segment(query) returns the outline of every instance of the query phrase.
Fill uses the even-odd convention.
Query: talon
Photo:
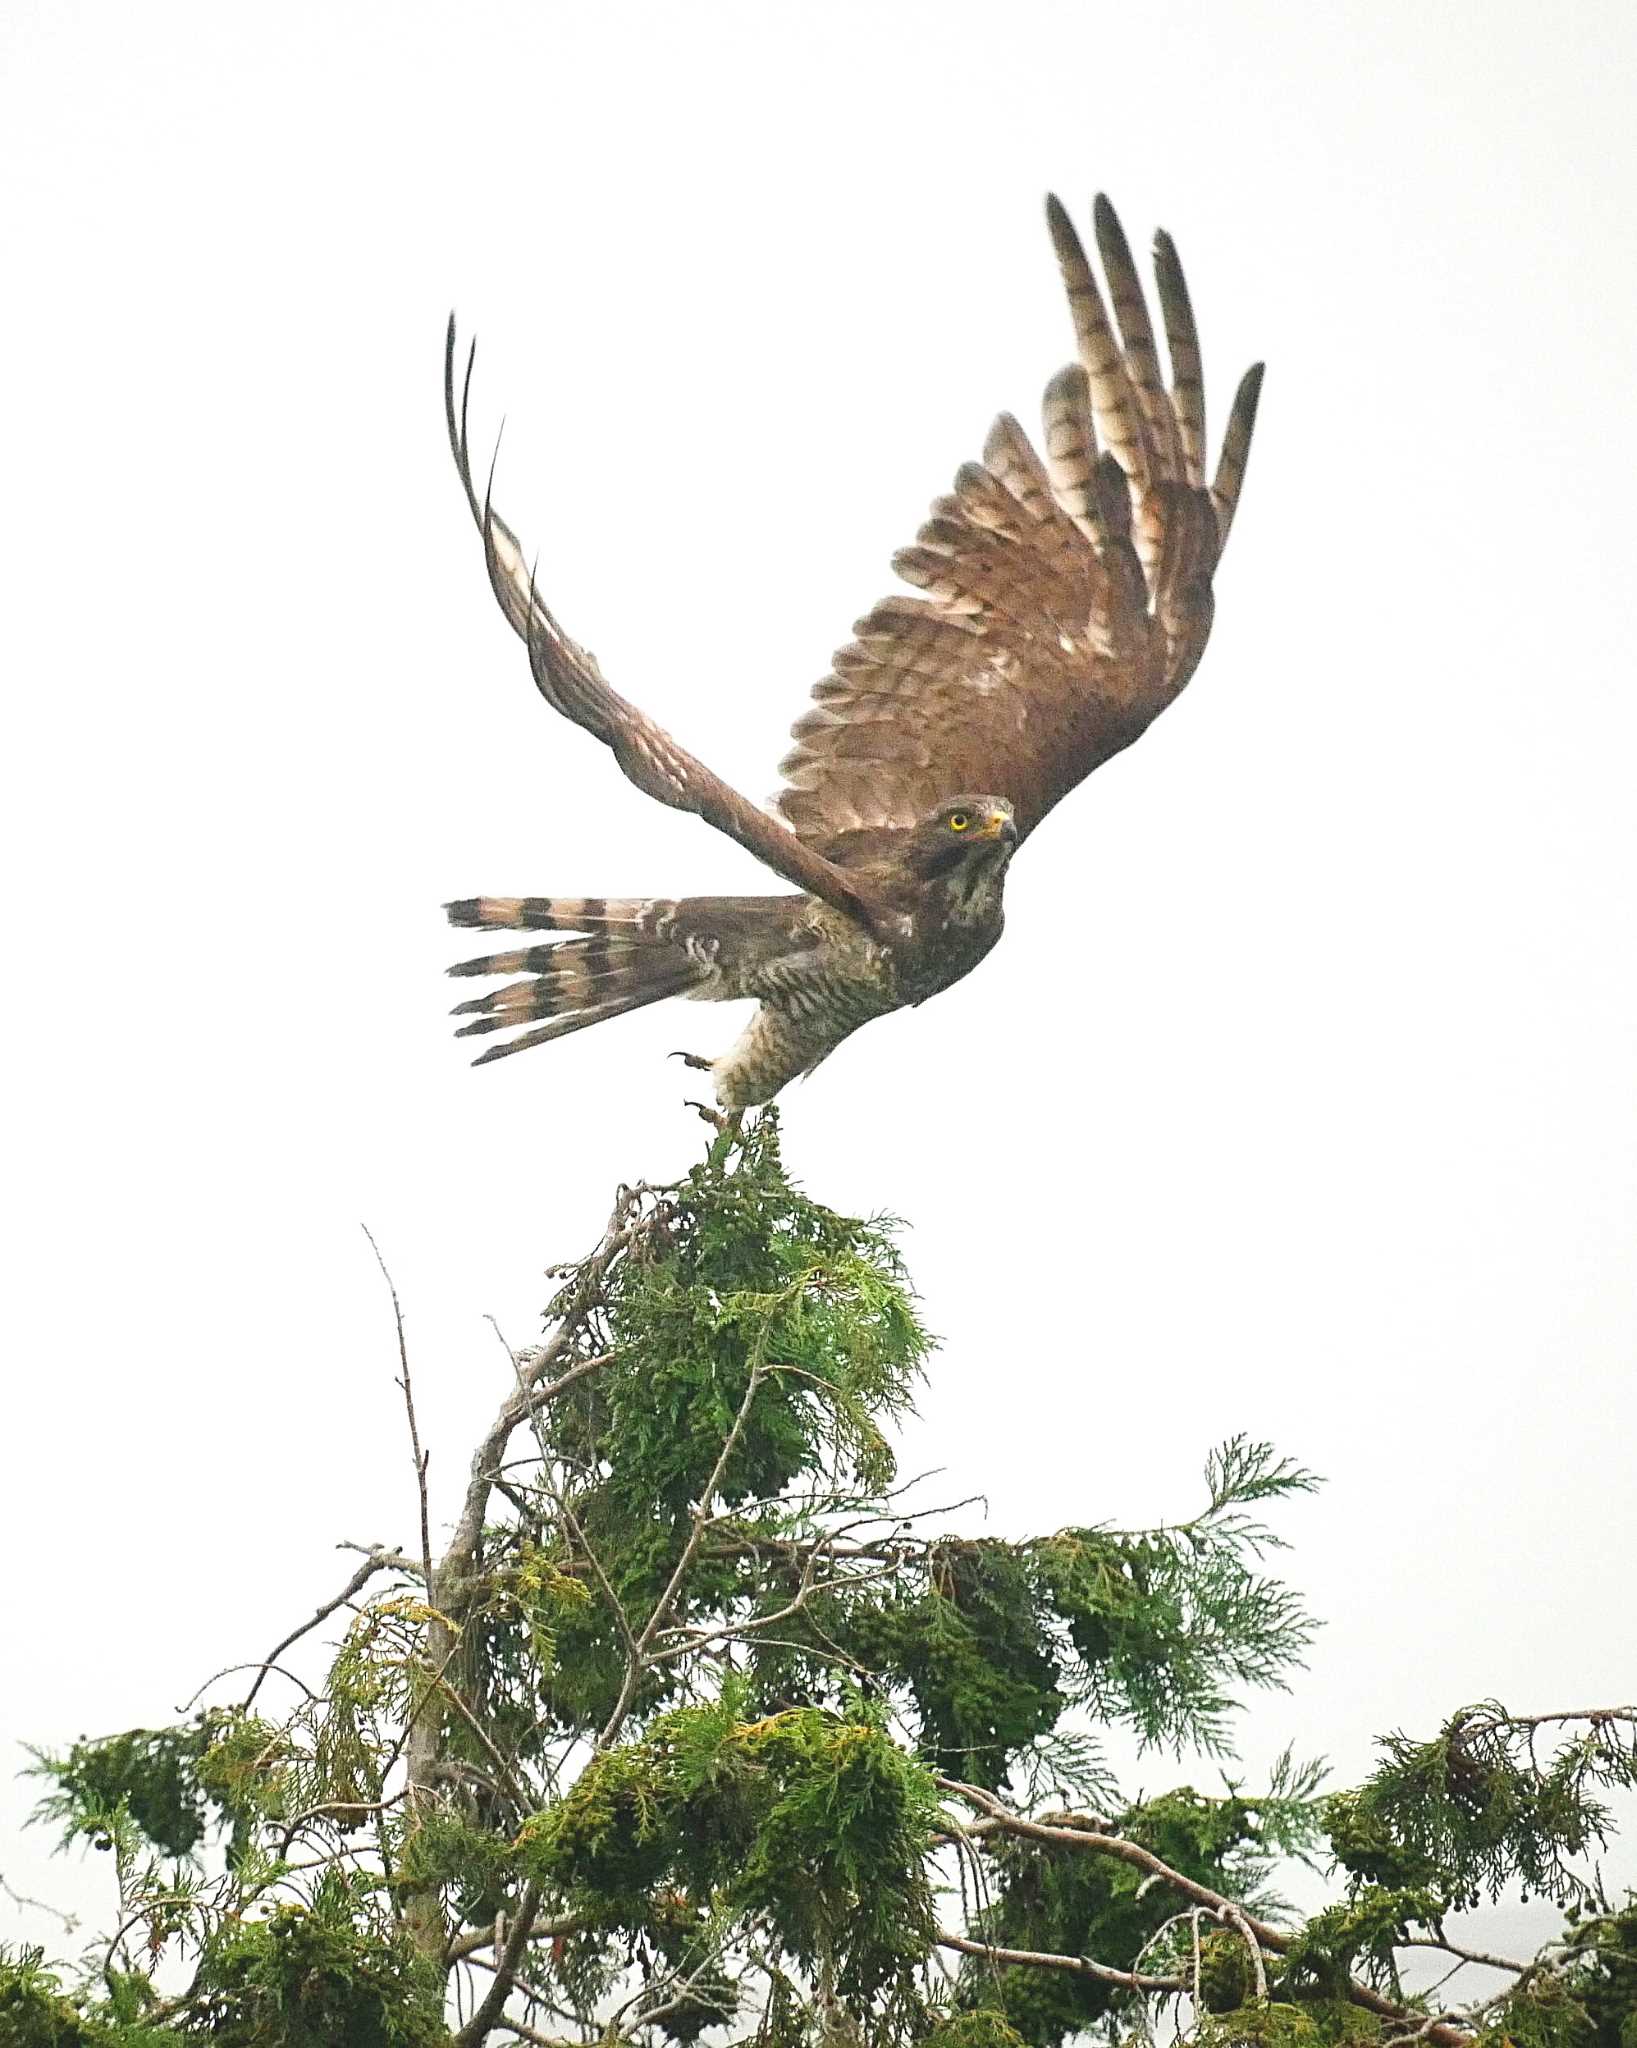
[[[685,1098],[685,1106],[691,1108],[708,1124],[720,1134],[724,1132],[731,1120],[729,1116],[703,1103]]]
[[[710,1059],[685,1051],[677,1050],[667,1056],[681,1060],[690,1070],[709,1071],[714,1063]]]

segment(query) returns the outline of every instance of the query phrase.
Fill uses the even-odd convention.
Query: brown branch
[[[520,2040],[532,2044],[532,2048],[584,2048],[584,2044],[561,2036],[548,2036],[534,2029],[526,2023],[507,2015],[503,2015],[494,2023],[506,2028]]]
[[[1262,1947],[1282,1956],[1293,1946],[1292,1937],[1249,1913],[1236,1902],[1172,1868],[1152,1852],[1128,1838],[1077,1825],[1028,1820],[979,1787],[941,1776],[934,1780],[940,1789],[980,1809],[999,1831],[1023,1838],[1105,1854],[1124,1862],[1165,1883],[1185,1897],[1207,1908],[1226,1925],[1242,1925]],[[1379,2016],[1406,2024],[1420,2017],[1352,1978],[1346,1987],[1349,2001]],[[1441,2021],[1428,2028],[1425,2037],[1436,2048],[1469,2048],[1473,2029]],[[1074,1816],[1062,1816],[1063,1822],[1072,1822]]]
[[[516,1973],[530,1938],[539,1901],[539,1888],[531,1882],[525,1889],[502,1954],[494,1963],[494,1981],[469,2020],[454,2037],[455,2048],[481,2048],[489,2033],[502,2017],[505,2004],[514,1986]]]
[[[276,1667],[282,1653],[352,1599],[375,1573],[390,1566],[391,1554],[377,1547],[370,1550],[365,1561],[336,1596],[319,1607],[311,1618],[293,1630],[272,1648],[258,1668],[258,1676],[239,1708],[246,1712],[254,1701],[268,1671]]]
[[[1409,1938],[1404,1941],[1395,1943],[1395,1947],[1422,1948],[1444,1952],[1456,1958],[1463,1964],[1472,1964],[1520,1975],[1535,1966],[1486,1952],[1467,1948],[1443,1938],[1427,1936]]]
[[[999,1964],[1056,1969],[1144,1993],[1167,1994],[1188,1990],[1187,1980],[1180,1976],[1155,1976],[1103,1964],[1090,1959],[1048,1952],[1019,1950],[975,1940],[940,1929],[935,1937],[939,1946]]]
[[[495,1946],[497,1927],[492,1924],[484,1928],[472,1930],[451,1939],[443,1952],[446,1966],[468,1959],[478,1959],[478,1951]],[[532,1930],[531,1939],[549,1939],[579,1932],[586,1923],[581,1916],[570,1914],[551,1921],[539,1921]],[[503,1944],[505,1929],[500,1930]]]
[[[429,1562],[426,1584],[429,1612],[421,1647],[423,1662],[441,1678],[458,1650],[460,1624],[479,1582],[477,1570],[486,1510],[512,1434],[533,1409],[608,1362],[608,1354],[564,1364],[579,1337],[611,1263],[629,1243],[643,1220],[630,1214],[636,1195],[622,1188],[601,1242],[579,1269],[577,1283],[560,1305],[556,1327],[518,1366],[518,1385],[507,1395],[472,1456],[460,1512],[442,1558]],[[407,1735],[405,1757],[412,1816],[433,1800],[442,1743],[440,1715],[422,1712]],[[429,1955],[442,1956],[449,1934],[434,1888],[426,1888],[406,1900],[406,1918],[420,1948]],[[480,2042],[499,2012],[498,2004],[472,2039]],[[548,1376],[565,1366],[555,1381]]]
[[[1612,1722],[1628,1723],[1637,1728],[1637,1705],[1627,1705],[1555,1711],[1529,1715],[1514,1715],[1503,1711],[1497,1714],[1484,1707],[1466,1709],[1452,1717],[1451,1725],[1467,1730],[1475,1729],[1483,1732],[1503,1728],[1530,1729],[1552,1724],[1586,1721],[1598,1726]]]
[[[18,1906],[24,1908],[31,1908],[55,1918],[61,1922],[66,1934],[71,1935],[77,1931],[80,1923],[76,1916],[47,1902],[19,1892],[0,1873],[0,1890]]]
[[[456,1711],[468,1729],[479,1742],[500,1776],[502,1789],[507,1793],[520,1813],[526,1812],[532,1804],[527,1791],[517,1778],[512,1768],[481,1723],[454,1687],[448,1684],[440,1674],[435,1684],[439,1696]]]

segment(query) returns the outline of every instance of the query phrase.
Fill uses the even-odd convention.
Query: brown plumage
[[[1209,484],[1198,336],[1180,264],[1168,235],[1156,237],[1154,263],[1171,383],[1167,388],[1139,274],[1113,208],[1099,195],[1093,218],[1113,319],[1070,218],[1054,197],[1046,211],[1069,302],[1079,359],[1051,380],[1044,401],[1044,461],[1009,415],[995,422],[980,463],[966,463],[894,568],[920,594],[888,596],[860,621],[793,729],[774,816],[731,789],[606,683],[594,659],[565,634],[539,595],[516,538],[474,486],[467,423],[472,357],[456,404],[454,321],[446,346],[446,411],[452,447],[501,608],[527,646],[537,687],[553,707],[606,743],[639,789],[724,831],[800,892],[797,896],[686,899],[482,898],[447,906],[455,924],[552,932],[554,939],[463,963],[451,972],[523,977],[457,1007],[467,1034],[526,1028],[480,1055],[487,1061],[678,993],[706,999],[755,998],[760,1007],[739,1043],[712,1066],[720,1101],[732,1108],[766,1100],[870,1017],[929,996],[969,971],[1000,937],[1004,874],[1015,846],[1090,772],[1137,737],[1193,675],[1212,624],[1212,577],[1239,498],[1261,381],[1259,364],[1242,378]]]

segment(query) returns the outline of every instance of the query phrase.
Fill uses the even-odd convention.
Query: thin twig
[[[279,1663],[251,1660],[223,1667],[200,1684],[186,1702],[175,1710],[179,1717],[188,1715],[202,1696],[214,1685],[224,1678],[248,1671],[257,1671],[263,1678],[271,1671],[287,1678],[303,1692],[309,1702],[316,1702],[320,1696],[293,1671]]]
[[[241,1711],[247,1711],[254,1701],[268,1671],[277,1668],[283,1652],[355,1597],[372,1576],[388,1566],[388,1554],[374,1548],[339,1593],[318,1608],[310,1619],[293,1630],[276,1644],[257,1668],[258,1676],[241,1705]]]
[[[279,1856],[282,1862],[297,1833],[311,1821],[340,1815],[377,1816],[390,1810],[401,1802],[406,1795],[403,1790],[379,1801],[332,1801],[320,1802],[291,1818],[278,1823],[281,1833]],[[335,1853],[354,1853],[349,1846]]]
[[[70,1935],[77,1931],[80,1923],[77,1917],[49,1903],[19,1892],[0,1873],[0,1890],[18,1906],[33,1909],[51,1916],[61,1922],[65,1932]]]
[[[1393,1944],[1398,1948],[1423,1948],[1444,1952],[1458,1959],[1461,1964],[1472,1964],[1520,1975],[1532,1965],[1484,1951],[1467,1948],[1443,1938],[1427,1936],[1408,1938]]]
[[[443,1680],[441,1674],[436,1684],[441,1696],[454,1709],[483,1748],[502,1779],[502,1786],[520,1813],[528,1811],[532,1802],[509,1764],[479,1720],[461,1697],[458,1691]]]
[[[414,1403],[404,1319],[399,1295],[378,1245],[367,1225],[361,1225],[388,1288],[392,1304],[401,1370],[398,1382],[404,1397],[418,1491],[421,1547],[426,1583],[430,1588],[432,1577],[432,1564],[427,1477],[429,1454],[421,1446]]]

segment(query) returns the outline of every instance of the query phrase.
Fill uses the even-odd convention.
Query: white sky
[[[789,1157],[820,1197],[900,1213],[940,1354],[904,1459],[988,1492],[999,1532],[1187,1512],[1206,1448],[1236,1428],[1271,1436],[1331,1482],[1283,1517],[1293,1575],[1329,1625],[1295,1694],[1252,1716],[1252,1767],[1292,1739],[1356,1776],[1375,1734],[1489,1694],[1528,1710],[1632,1697],[1634,1312],[1633,522],[1637,15],[1627,5],[1109,6],[125,6],[13,3],[0,20],[0,252],[7,292],[3,654],[11,711],[0,825],[11,884],[4,1506],[12,1652],[0,1738],[50,1742],[168,1716],[213,1668],[257,1655],[347,1575],[333,1542],[407,1537],[414,1513],[385,1292],[357,1225],[369,1221],[405,1296],[438,1514],[508,1378],[485,1315],[526,1339],[552,1262],[593,1239],[615,1180],[671,1175],[702,1143],[668,1048],[725,1046],[738,1014],[672,1005],[474,1075],[448,1032],[444,897],[483,892],[755,889],[747,856],[627,788],[607,754],[548,713],[494,604],[444,447],[438,376],[446,309],[480,334],[475,438],[509,417],[497,492],[561,613],[622,687],[751,795],[768,793],[787,724],[947,477],[1004,405],[1027,419],[1070,344],[1039,197],[1111,191],[1139,248],[1159,222],[1179,238],[1200,319],[1216,425],[1244,364],[1269,359],[1261,424],[1202,673],[1174,711],[1055,815],[1013,870],[1001,953],[930,1008],[873,1025],[786,1101]],[[98,1910],[104,1877],[10,1831],[31,1795],[0,1781],[0,1873]]]

